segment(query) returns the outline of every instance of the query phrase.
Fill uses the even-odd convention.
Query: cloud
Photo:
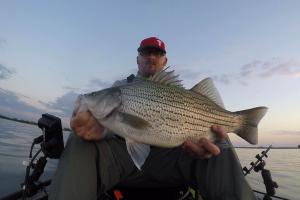
[[[96,79],[92,79],[87,86],[90,87],[94,88],[94,87],[102,89],[100,88],[106,88],[111,86],[111,83],[109,83],[100,79],[98,79],[94,78]]]
[[[277,63],[271,63],[274,65],[272,65],[268,68],[264,69],[260,74],[261,77],[268,77],[276,75],[281,75],[296,78],[300,77],[300,63],[293,61],[285,61],[287,62]]]
[[[216,75],[212,76],[215,81],[221,82],[224,84],[229,84],[233,82],[233,80],[238,82],[243,85],[248,85],[248,83],[251,79],[256,78],[260,78],[260,79],[273,77],[274,76],[283,76],[293,78],[299,78],[300,76],[300,62],[298,62],[294,60],[282,60],[278,58],[274,58],[269,61],[255,60],[254,60],[242,66],[241,67],[239,72],[234,74],[226,74]]]
[[[230,84],[231,82],[231,75],[227,74],[221,74],[223,75],[216,76],[212,76],[212,78],[216,81],[220,82],[224,84]]]
[[[270,61],[262,61],[256,60],[249,63],[241,67],[240,75],[243,77],[251,77],[251,76],[264,78],[269,77],[276,76],[281,76],[296,77],[294,78],[300,77],[300,62],[298,62],[293,60],[283,61],[278,58],[274,58]]]
[[[81,88],[74,87],[68,86],[63,86],[63,89],[71,91],[81,91]]]
[[[110,83],[102,80],[103,79],[99,79],[93,78],[95,79],[90,80],[86,85],[82,87],[64,86],[63,85],[63,89],[69,92],[78,93],[77,95],[79,94],[88,93],[110,87],[112,86],[112,85],[111,81]]]
[[[3,79],[1,80],[7,79],[11,77],[11,75],[15,73],[13,70],[9,69],[1,64],[0,65],[0,80]]]
[[[0,114],[5,116],[37,122],[43,113],[48,113],[56,116],[60,118],[62,122],[63,127],[69,127],[69,122],[71,114],[73,110],[73,105],[76,98],[77,94],[73,92],[69,92],[56,99],[54,102],[46,103],[41,101],[37,101],[21,94],[20,94],[0,88]]]
[[[19,96],[18,94],[11,91],[5,90],[1,88],[0,89],[0,105],[3,106],[7,107],[11,107],[17,110],[21,110],[29,112],[36,112],[40,111],[40,110],[32,106],[25,103],[26,102],[21,101]],[[25,97],[24,95],[23,97]],[[28,98],[27,96],[26,98]]]
[[[91,79],[86,85],[82,87],[64,86],[63,85],[63,89],[69,91],[69,92],[82,93],[88,93],[93,91],[97,91],[102,89],[107,88],[112,86],[112,84],[113,83],[104,81],[101,79],[93,78],[95,79]]]
[[[72,113],[73,109],[73,106],[76,99],[78,95],[78,94],[72,91],[66,93],[60,97],[56,99],[56,101],[46,104],[49,108],[56,110],[58,111],[53,113],[63,117],[70,117]]]
[[[0,37],[0,46],[2,46],[2,44],[6,44],[7,42],[5,39]]]
[[[35,120],[39,117],[44,113],[49,113],[55,115],[59,117],[70,117],[73,110],[73,106],[74,102],[78,95],[77,93],[73,92],[68,92],[55,100],[54,102],[47,103],[40,101],[36,101],[26,96],[10,91],[0,88],[0,114],[27,120]]]
[[[248,63],[241,67],[240,76],[244,77],[248,77],[252,75],[255,70],[256,67],[257,69],[257,66],[261,64],[261,61],[260,61],[254,60],[256,61],[253,61],[249,63]]]
[[[204,68],[196,68],[178,65],[174,67],[172,65],[168,70],[168,71],[175,70],[175,74],[180,76],[177,78],[180,80],[181,80],[185,87],[189,88],[194,86],[197,83],[204,79],[204,78],[211,77],[213,78],[215,76],[211,75],[214,73],[210,70],[208,70]]]
[[[27,120],[28,119],[33,119],[33,115],[36,119],[36,117],[41,115],[43,113],[49,113],[57,116],[63,118],[68,118],[72,115],[74,103],[79,93],[85,93],[84,90],[90,90],[88,91],[94,90],[101,88],[110,87],[110,84],[98,79],[92,79],[86,88],[87,89],[83,89],[65,86],[64,89],[68,90],[66,93],[59,97],[55,101],[49,102],[45,102],[36,100],[24,95],[0,88],[0,114],[4,114],[8,116],[13,117],[19,118]],[[10,72],[8,69],[1,65],[0,66],[0,72],[5,71]],[[9,74],[8,72],[6,75],[1,78],[8,78]]]

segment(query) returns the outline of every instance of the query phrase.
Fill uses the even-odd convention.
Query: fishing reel
[[[270,149],[271,149],[272,145],[270,145],[266,150],[261,152],[261,155],[258,154],[254,157],[258,160],[255,161],[250,163],[251,167],[249,169],[246,167],[243,168],[244,173],[244,177],[245,176],[251,172],[253,169],[256,173],[257,172],[261,171],[261,174],[265,185],[266,191],[266,193],[263,199],[266,200],[270,200],[272,199],[271,196],[274,196],[276,192],[274,188],[278,188],[278,186],[276,182],[272,180],[271,174],[270,170],[268,170],[264,168],[266,164],[265,160],[263,160],[264,156],[266,159],[268,156],[267,154]]]
[[[55,159],[59,159],[64,149],[63,135],[61,121],[58,117],[48,114],[42,114],[42,117],[38,121],[38,127],[42,130],[43,134],[33,140],[30,151],[29,158],[29,162],[24,161],[23,164],[27,166],[26,169],[26,174],[25,179],[23,184],[21,184],[23,190],[22,193],[22,199],[26,199],[26,197],[31,197],[37,193],[40,189],[50,184],[50,180],[43,183],[37,182],[42,174],[47,163],[47,158]],[[35,144],[40,144],[40,148],[33,157],[32,154],[33,148]],[[36,159],[40,152],[43,152],[43,156],[36,160]],[[33,169],[33,171],[30,175],[30,169]]]

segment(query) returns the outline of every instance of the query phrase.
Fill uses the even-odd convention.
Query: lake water
[[[276,189],[276,195],[279,196],[291,199],[300,199],[300,149],[271,149],[268,153],[268,157],[266,160],[266,164],[265,169],[271,170],[272,179],[278,184],[279,188]],[[247,168],[250,168],[250,162],[256,161],[255,156],[257,154],[259,154],[264,150],[260,149],[236,149],[241,162],[242,166],[247,166]],[[265,188],[261,174],[253,171],[250,175],[246,175],[248,180],[253,189],[265,192]]]
[[[0,119],[0,197],[20,189],[20,183],[24,182],[25,171],[26,167],[22,165],[23,160],[27,160],[30,148],[33,138],[40,136],[42,133],[38,127],[31,125],[23,124],[3,119]],[[265,168],[271,170],[273,180],[276,181],[279,187],[276,191],[276,195],[291,199],[300,199],[300,149],[271,149],[268,154],[270,158],[267,158]],[[242,166],[250,167],[250,162],[256,160],[254,155],[261,153],[262,149],[236,149],[241,162]],[[260,173],[253,172],[249,175],[247,175],[247,179],[254,190],[262,191],[266,191]],[[47,164],[44,175],[40,178],[43,180],[50,178],[54,172],[57,164],[57,160],[50,160]],[[64,133],[64,140],[66,140],[68,133]],[[38,149],[36,148],[34,152]]]

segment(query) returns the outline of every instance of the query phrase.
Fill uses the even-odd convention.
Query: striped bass
[[[205,137],[214,140],[214,135],[211,131],[210,127],[215,124],[223,126],[226,132],[233,132],[251,144],[257,144],[257,125],[267,111],[267,107],[258,107],[242,111],[232,112],[225,109],[219,94],[210,78],[205,79],[189,90],[183,88],[180,82],[174,74],[174,71],[168,72],[164,70],[154,75],[150,80],[141,80],[121,86],[108,88],[103,90],[86,94],[80,96],[80,106],[86,106],[99,123],[125,139],[132,140],[138,142],[163,147],[173,147],[181,145],[185,140],[189,139],[197,142],[200,138]]]

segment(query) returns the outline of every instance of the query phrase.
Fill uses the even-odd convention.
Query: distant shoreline
[[[0,114],[0,118],[12,121],[23,123],[34,125],[38,125],[37,124],[36,122],[24,120],[15,118],[8,117]]]
[[[0,118],[8,120],[17,122],[22,123],[33,125],[38,125],[38,124],[37,122],[29,121],[21,119],[8,117],[0,114]],[[71,131],[71,129],[67,128],[63,128],[63,131]]]

